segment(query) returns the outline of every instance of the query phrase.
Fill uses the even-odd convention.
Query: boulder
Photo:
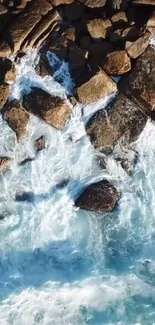
[[[120,194],[118,190],[108,181],[107,180],[103,180],[92,184],[87,187],[77,199],[75,203],[76,206],[82,209],[99,213],[108,212],[109,212],[113,211],[116,206],[116,205],[120,198]]]
[[[135,26],[131,26],[124,29],[122,28],[120,28],[110,32],[109,37],[110,41],[114,43],[116,42],[120,42],[122,45],[122,41],[124,43],[126,41],[135,41],[140,35],[139,36],[140,32],[139,29]],[[124,44],[123,47],[124,49]]]
[[[91,73],[86,75],[81,86],[77,87],[76,91],[77,95],[77,98],[79,102],[85,105],[90,104],[102,98],[104,98],[117,91],[117,86],[115,82],[102,70],[100,70],[94,74]]]
[[[46,141],[44,136],[41,136],[41,137],[35,140],[35,148],[37,152],[38,152],[44,149],[46,145]]]
[[[121,10],[125,10],[126,9],[128,4],[130,0],[112,0],[112,8]],[[111,6],[111,3],[110,4]]]
[[[74,26],[71,26],[65,30],[62,35],[63,36],[67,39],[68,39],[74,42],[75,41],[75,37],[76,31]]]
[[[11,49],[7,42],[4,40],[0,42],[0,57],[7,57],[11,55]]]
[[[5,171],[10,167],[11,163],[11,159],[7,157],[0,157],[0,173],[4,172]]]
[[[70,107],[65,101],[58,97],[55,97],[51,95],[45,91],[39,88],[38,88],[33,87],[28,95],[24,95],[23,98],[23,105],[25,109],[37,116],[41,118],[47,123],[57,129],[62,129],[65,125],[66,121],[68,120],[71,115],[72,112]]]
[[[9,96],[10,91],[10,87],[9,84],[5,83],[1,83],[0,86],[0,109],[2,108],[7,101]]]
[[[57,6],[65,4],[70,4],[75,0],[49,0],[49,1],[53,6]]]
[[[121,81],[120,80],[119,87],[120,89],[124,94],[138,103],[142,110],[146,110],[147,115],[149,113],[147,112],[155,109],[155,51],[150,45],[145,52],[138,58],[133,67],[131,73],[127,76]]]
[[[96,39],[101,38],[105,39],[109,34],[109,33],[112,29],[112,25],[110,19],[93,19],[95,20],[91,20],[87,23],[87,27],[88,31],[92,38]]]
[[[142,5],[151,5],[155,6],[155,0],[133,0],[133,4]]]
[[[104,60],[107,54],[113,51],[113,45],[109,42],[104,40],[102,41],[96,42],[91,44],[89,48],[89,53],[88,57],[89,63],[92,68],[98,66],[102,66],[104,62]]]
[[[0,73],[1,81],[4,81],[5,79],[6,82],[11,81],[15,81],[16,77],[16,70],[15,66],[11,60],[7,58],[3,59],[0,59]]]
[[[113,52],[108,54],[105,59],[103,66],[103,70],[109,75],[121,75],[126,73],[131,70],[131,61],[129,57],[126,52],[127,51],[115,51]]]
[[[144,35],[136,40],[137,41],[131,42],[127,41],[125,47],[125,49],[130,57],[133,59],[135,59],[139,57],[146,49],[149,46],[150,42],[151,34],[150,32],[146,32],[145,35]]]
[[[80,39],[80,48],[83,49],[88,49],[92,43],[92,38],[88,35],[82,35]]]
[[[65,6],[64,13],[65,17],[69,20],[75,20],[79,18],[83,15],[85,8],[83,4],[78,2],[79,1],[74,1],[74,2],[70,4]]]
[[[2,113],[3,119],[7,122],[10,127],[16,134],[18,140],[20,140],[26,135],[27,127],[29,120],[29,113],[24,109],[19,101],[15,99],[11,102],[9,102]]]
[[[119,12],[111,17],[112,25],[113,23],[113,28],[117,29],[118,28],[123,28],[127,27],[128,23],[128,20],[125,12],[121,11],[122,12]]]
[[[44,0],[34,0],[29,3],[28,6],[27,10],[25,10],[14,20],[9,29],[11,44],[12,42],[12,48],[15,54],[18,50],[19,51],[25,40],[35,27],[39,22],[44,15],[48,13],[48,11],[52,9],[52,7],[48,1]]]
[[[7,7],[2,4],[0,4],[0,15],[6,14],[8,10]]]
[[[93,8],[99,8],[105,6],[107,0],[78,0],[86,6],[86,7]]]
[[[114,145],[120,140],[125,146],[135,141],[143,130],[145,125],[147,121],[147,115],[141,110],[139,106],[122,94],[119,94],[112,105],[110,105],[106,111],[103,109],[95,113],[88,123],[86,129],[89,136],[94,147],[104,151],[113,149]]]

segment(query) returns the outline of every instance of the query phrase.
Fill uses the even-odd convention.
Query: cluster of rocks
[[[72,112],[72,103],[79,102],[84,105],[90,104],[117,92],[117,96],[110,103],[107,108],[94,114],[85,127],[94,147],[103,152],[111,151],[119,141],[125,146],[135,141],[142,131],[147,121],[148,117],[154,119],[155,97],[155,51],[150,44],[151,37],[155,31],[155,0],[1,0],[0,7],[0,107],[3,118],[17,135],[18,142],[26,133],[29,120],[31,114],[38,116],[51,126],[59,130],[64,127]],[[16,100],[8,102],[10,87],[9,83],[14,81],[16,77],[15,66],[8,57],[13,54],[19,57],[31,48],[37,48],[40,53],[40,60],[36,70],[42,77],[54,74],[54,68],[49,64],[48,55],[54,53],[62,60],[68,62],[71,76],[75,86],[73,94],[68,96],[68,101],[51,95],[44,90],[34,87],[29,94],[23,96],[23,102]],[[87,187],[76,202],[76,206],[93,211],[106,212],[112,211],[120,197],[119,192],[108,182],[104,180]],[[11,161],[6,157],[0,157],[0,173],[10,167]],[[36,141],[36,151],[42,150],[45,146],[45,142],[42,137]],[[113,76],[122,78],[116,85]]]

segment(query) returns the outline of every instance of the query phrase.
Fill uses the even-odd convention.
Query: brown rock
[[[74,26],[72,26],[70,27],[63,32],[65,33],[61,34],[67,39],[72,40],[70,41],[75,41],[75,33],[76,31]]]
[[[9,30],[11,37],[12,45],[14,52],[15,53],[20,50],[22,44],[26,38],[36,25],[41,19],[43,15],[44,15],[51,9],[52,9],[51,5],[45,0],[33,0],[29,5],[26,11],[25,10],[18,16],[16,20],[14,20]]]
[[[79,18],[83,15],[85,8],[83,4],[76,1],[74,1],[74,2],[70,4],[65,6],[64,13],[67,19],[71,20],[75,20]]]
[[[2,15],[6,13],[7,13],[8,10],[7,7],[6,7],[2,4],[0,4],[0,15]]]
[[[10,167],[11,163],[11,159],[7,157],[0,157],[0,173],[4,172],[5,171]]]
[[[52,52],[61,58],[61,59],[66,60],[68,59],[68,55],[69,49],[70,40],[69,40],[66,38],[62,36],[63,37],[57,38],[58,39],[52,41],[52,43],[48,46],[48,50]]]
[[[92,38],[96,39],[101,38],[106,38],[111,30],[112,30],[112,25],[110,19],[93,19],[95,20],[90,20],[87,24],[87,28]]]
[[[37,88],[33,87],[35,88],[32,88],[31,93],[27,95],[24,95],[23,100],[23,105],[25,108],[27,110],[43,119],[45,122],[54,127],[57,129],[62,129],[65,125],[66,121],[68,120],[72,113],[71,109],[65,101],[58,97],[54,97],[52,96],[48,93],[41,89]]]
[[[109,212],[113,211],[116,205],[120,198],[120,194],[116,188],[109,182],[107,180],[103,180],[92,184],[88,186],[78,198],[75,203],[76,205],[82,209],[96,212],[98,213]]]
[[[121,75],[126,73],[131,70],[131,61],[129,57],[126,52],[127,51],[115,51],[113,52],[108,54],[106,58],[105,57],[105,62],[103,66],[103,70],[109,75]]]
[[[50,3],[54,6],[58,6],[64,4],[70,4],[75,0],[49,0]]]
[[[155,73],[155,52],[150,45],[145,52],[137,59],[130,74],[123,79],[119,84],[121,91],[129,97],[136,101],[141,108],[142,109],[148,111],[148,108],[150,111],[155,109],[155,77],[154,79]]]
[[[125,12],[121,11],[123,12],[119,12],[111,17],[111,19],[113,26],[115,29],[120,28],[125,28],[128,24],[128,20]]]
[[[106,41],[103,40],[103,41],[96,42],[91,44],[91,46],[89,48],[89,55],[88,59],[91,66],[92,67],[98,66],[102,66],[104,62],[104,60],[106,56],[109,52],[113,51],[113,46],[110,42]]]
[[[101,70],[94,75],[90,74],[86,75],[86,80],[82,85],[77,88],[77,97],[79,101],[80,102],[85,105],[90,104],[113,93],[117,91],[117,87],[116,83],[103,71]]]
[[[6,58],[5,60],[4,58],[3,64],[4,62],[5,76],[5,80],[6,82],[11,81],[15,81],[16,77],[16,70],[15,66],[12,61]]]
[[[106,4],[106,0],[78,0],[81,2],[87,7],[92,8],[98,8],[102,7]]]
[[[42,136],[36,140],[35,143],[35,148],[37,152],[43,150],[45,148],[46,144],[45,138],[46,137]]]
[[[112,0],[112,7],[115,9],[119,9],[123,10],[127,8],[128,2],[131,0]]]
[[[28,122],[29,122],[29,115],[22,106],[20,102],[17,100],[13,100],[12,102],[8,103],[7,107],[5,107],[5,109],[2,114],[3,115],[3,119],[6,120],[11,129],[15,132],[18,140],[22,139],[26,134]]]
[[[11,55],[11,49],[7,42],[4,40],[0,42],[0,57],[7,57]]]
[[[140,5],[138,4],[143,5],[151,5],[155,6],[155,0],[133,0],[133,4],[137,4]]]
[[[10,91],[10,87],[9,84],[5,83],[1,83],[0,86],[0,109],[2,108],[8,99]]]
[[[37,27],[33,29],[31,33],[30,33],[26,42],[23,42],[21,48],[23,50],[30,49],[33,47],[39,47],[46,38],[47,38],[48,34],[52,32],[55,27],[56,25],[57,27],[58,22],[60,19],[59,13],[55,10],[52,10],[52,11],[43,17],[37,25]]]
[[[99,148],[101,150],[108,150],[113,148],[117,142],[121,140],[123,143],[123,145],[127,145],[135,141],[143,130],[147,120],[146,114],[141,110],[140,106],[136,104],[132,101],[122,94],[120,94],[114,101],[112,105],[108,107],[107,112],[103,109],[94,114],[94,115],[89,122],[87,126],[87,133],[90,137],[91,141],[95,148]]]
[[[150,42],[151,34],[148,32],[146,32],[144,36],[141,37],[134,42],[131,42],[127,41],[125,47],[126,50],[128,54],[131,58],[135,59],[141,55],[146,49],[149,46]]]

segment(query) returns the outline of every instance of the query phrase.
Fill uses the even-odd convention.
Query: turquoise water
[[[155,325],[155,163],[155,126],[149,120],[143,133],[136,144],[136,149],[139,153],[139,160],[133,175],[129,176],[111,156],[106,159],[107,171],[101,170],[97,162],[97,155],[85,133],[85,123],[94,111],[104,107],[109,98],[91,106],[83,107],[79,105],[75,108],[71,120],[62,132],[56,130],[48,126],[37,118],[31,116],[27,136],[18,144],[14,134],[0,116],[0,129],[1,135],[0,144],[1,154],[10,156],[13,160],[12,168],[0,177],[0,213],[7,216],[0,222],[0,325],[7,325],[85,325]],[[118,208],[112,213],[100,215],[82,211],[74,207],[74,199],[79,191],[83,186],[104,177],[108,178],[121,191],[122,195]],[[65,89],[61,86],[51,77],[41,78],[35,74],[33,66],[37,60],[36,53],[30,53],[22,62],[18,69],[18,76],[15,84],[11,86],[12,92],[11,97],[21,98],[24,91],[28,91],[32,85],[37,85],[66,99],[66,89],[71,92],[72,86],[69,78],[67,64],[59,67]],[[21,161],[28,157],[35,157],[33,145],[35,139],[42,135],[46,136],[46,149],[39,153],[33,161],[20,165]],[[15,194],[24,191],[33,193],[33,199],[21,202],[15,202]],[[66,186],[57,186],[65,181]]]

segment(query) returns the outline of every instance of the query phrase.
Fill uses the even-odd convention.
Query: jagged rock
[[[76,1],[74,1],[74,2],[70,4],[65,6],[64,13],[65,17],[70,20],[75,20],[79,18],[83,15],[85,8],[83,4]]]
[[[107,180],[103,180],[92,184],[88,186],[78,198],[75,203],[77,207],[79,207],[82,209],[99,213],[108,212],[109,212],[113,211],[116,205],[120,198],[120,194],[118,190],[108,181]]]
[[[7,57],[11,55],[11,49],[7,42],[4,40],[0,42],[0,57]]]
[[[37,23],[37,28],[34,28],[30,34],[29,35],[28,40],[24,43],[22,44],[21,49],[23,50],[30,49],[33,47],[39,47],[47,37],[49,33],[51,33],[56,26],[58,25],[58,21],[60,21],[60,16],[58,12],[59,11],[53,10],[51,12],[47,14],[40,20],[39,25]]]
[[[36,140],[35,143],[35,148],[37,152],[43,150],[45,148],[46,144],[45,138],[46,137],[42,136]]]
[[[81,2],[87,7],[92,8],[99,8],[105,6],[107,0],[78,0]]]
[[[78,87],[76,91],[77,93],[77,98],[81,103],[85,105],[90,104],[102,98],[104,98],[117,91],[117,85],[104,71],[100,70],[96,74],[92,75],[92,73],[86,75],[84,81],[81,86]]]
[[[31,2],[30,2],[28,6],[27,10],[25,10],[18,16],[16,20],[13,21],[9,30],[11,38],[12,46],[14,53],[15,53],[21,49],[22,44],[29,34],[38,23],[41,19],[43,15],[44,15],[49,12],[48,11],[52,9],[52,7],[48,1],[44,0],[35,0]]]
[[[90,32],[91,37],[95,39],[101,38],[105,39],[108,35],[109,33],[112,29],[112,25],[110,19],[93,19],[95,20],[91,20],[87,23],[87,27],[89,34]]]
[[[11,159],[7,157],[0,157],[0,173],[4,172],[5,171],[10,167],[11,163]]]
[[[6,13],[7,13],[8,10],[7,7],[6,7],[2,4],[0,4],[0,15],[2,15]]]
[[[10,91],[10,87],[9,84],[5,83],[1,83],[0,86],[0,109],[3,107],[7,100],[9,96]]]
[[[101,150],[106,150],[113,149],[118,140],[122,141],[123,145],[127,145],[136,140],[144,128],[147,121],[147,115],[141,110],[139,106],[122,94],[119,94],[112,105],[108,107],[107,111],[103,110],[103,109],[94,114],[94,115],[88,123],[86,129],[87,129],[87,133],[90,137],[91,141],[95,148],[99,148]]]
[[[125,47],[125,49],[130,57],[134,59],[135,59],[141,55],[146,49],[149,45],[150,43],[151,33],[147,32],[146,31],[145,35],[144,35],[138,39],[134,42],[131,42],[127,41]]]
[[[92,67],[98,66],[102,66],[105,58],[108,53],[113,51],[113,46],[110,42],[103,40],[104,41],[95,42],[97,43],[92,43],[90,47],[89,48],[89,55],[88,57],[89,63],[91,66]]]
[[[155,32],[155,10],[152,15],[149,19],[147,23],[147,26],[146,27],[148,31],[152,34],[154,34]]]
[[[50,94],[39,88],[33,88],[31,89],[31,93],[23,96],[23,105],[25,109],[37,116],[41,118],[47,123],[57,129],[62,129],[65,125],[66,122],[69,118],[71,114],[71,109],[67,103],[65,101],[58,97],[51,96]]]
[[[123,12],[119,12],[111,17],[111,19],[113,26],[115,29],[120,28],[125,28],[128,24],[128,20],[125,12],[121,11]]]
[[[2,113],[3,119],[7,122],[10,127],[16,134],[18,140],[22,139],[26,134],[28,122],[29,122],[29,113],[22,107],[21,103],[17,100],[13,100],[12,102],[9,102]]]
[[[145,52],[138,58],[133,67],[131,73],[127,76],[119,83],[119,87],[124,94],[126,94],[129,98],[133,98],[133,100],[137,102],[141,109],[146,109],[146,113],[150,109],[150,111],[155,109],[155,77],[154,79],[155,73],[155,51],[150,45]]]
[[[121,75],[126,73],[131,70],[131,61],[129,57],[126,52],[127,51],[115,51],[113,52],[108,54],[106,58],[105,57],[105,62],[103,66],[103,70],[109,75]]]

